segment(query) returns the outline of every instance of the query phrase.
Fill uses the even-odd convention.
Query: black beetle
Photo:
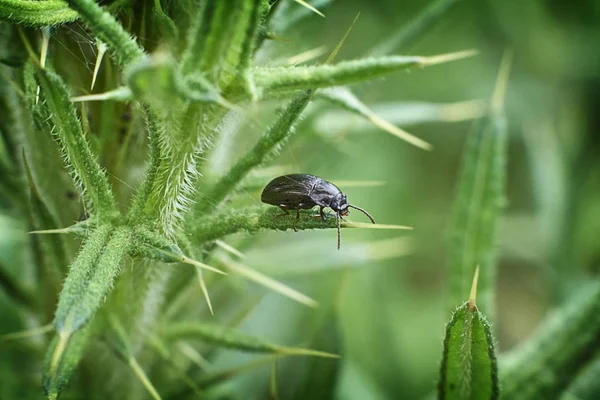
[[[280,207],[285,212],[281,215],[289,215],[289,210],[297,210],[297,215],[291,227],[296,231],[296,224],[300,217],[299,209],[310,209],[317,205],[321,208],[319,212],[323,221],[326,221],[326,216],[323,210],[325,207],[329,207],[337,213],[338,249],[340,248],[340,221],[342,217],[349,214],[348,208],[353,208],[362,212],[375,224],[374,220],[368,212],[358,207],[348,204],[346,196],[337,186],[317,176],[306,174],[291,174],[276,177],[266,185],[261,195],[262,202]]]

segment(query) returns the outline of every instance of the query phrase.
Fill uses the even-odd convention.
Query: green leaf
[[[596,359],[588,364],[577,376],[573,383],[569,387],[567,391],[561,396],[561,400],[595,400],[600,392],[600,381],[598,378],[600,375],[600,358],[596,355]]]
[[[240,51],[240,43],[248,25],[252,5],[250,1],[242,0],[222,0],[220,1],[209,1],[204,3],[198,14],[195,25],[191,30],[187,48],[183,55],[182,62],[182,71],[185,76],[196,71],[203,72],[210,81],[216,83],[220,80],[219,75],[226,66],[227,56]]]
[[[33,0],[0,0],[0,19],[15,23],[40,27],[60,24],[70,22],[75,20],[79,17],[78,13],[70,8],[66,1],[56,0],[47,0],[43,1]]]
[[[454,304],[459,302],[468,289],[471,278],[477,265],[481,267],[482,272],[479,287],[479,302],[489,315],[494,315],[494,292],[496,269],[496,244],[497,232],[505,202],[506,191],[505,186],[507,142],[507,127],[501,104],[492,103],[491,116],[479,122],[470,134],[464,152],[454,202],[451,229],[451,246],[448,263],[450,282],[450,301]],[[502,100],[508,72],[508,61],[505,57],[500,73],[495,95],[502,93]]]
[[[126,66],[133,61],[144,56],[144,51],[135,41],[128,32],[125,31],[121,25],[110,13],[103,11],[101,7],[93,0],[69,0],[70,7],[78,12],[81,17],[87,24],[97,38],[108,45],[110,49],[114,52],[118,60],[122,66]]]
[[[157,24],[160,31],[162,38],[172,44],[177,43],[179,36],[179,31],[173,20],[163,11],[160,0],[154,0],[154,6],[152,15],[153,21]]]
[[[337,355],[314,350],[282,346],[264,341],[248,334],[229,328],[213,324],[189,322],[183,323],[174,323],[166,327],[162,332],[165,338],[172,341],[180,339],[196,339],[208,342],[214,345],[218,346],[242,351],[264,353],[271,353],[283,355],[310,356],[337,358]]]
[[[85,196],[89,201],[93,209],[100,214],[108,217],[118,213],[113,195],[106,176],[93,155],[88,143],[85,138],[74,107],[69,98],[68,90],[60,77],[52,72],[45,70],[37,70],[42,94],[51,117],[51,121],[54,125],[55,136],[64,153],[65,161],[74,179],[81,184]]]
[[[87,322],[95,313],[112,287],[114,279],[119,273],[122,261],[129,251],[131,244],[131,235],[128,228],[116,228],[116,230],[110,226],[102,225],[92,232],[82,247],[71,267],[60,296],[54,324],[59,333],[69,333],[74,332]]]
[[[91,327],[87,326],[73,334],[66,333],[62,333],[56,336],[49,347],[47,351],[44,367],[43,386],[47,397],[52,400],[58,398],[62,391],[69,381],[86,350],[91,331]]]
[[[261,229],[265,229],[285,231],[292,228],[292,224],[297,215],[291,213],[287,216],[282,215],[282,211],[275,207],[256,206],[232,210],[228,210],[214,214],[206,215],[199,219],[190,219],[187,229],[199,244],[221,238],[227,235],[242,231],[254,233]],[[296,224],[296,230],[319,229],[337,229],[336,214],[326,214],[328,220],[324,222],[319,218],[314,218],[314,212],[302,210],[300,214],[300,218]],[[390,225],[352,222],[346,220],[341,223],[341,227],[348,228],[407,230],[413,229],[411,227],[398,225]]]
[[[600,282],[596,279],[593,283],[576,287],[578,291],[565,301],[564,305],[546,318],[533,336],[520,347],[501,359],[501,379],[503,390],[503,396],[507,399],[537,400],[552,398],[563,391],[600,350]],[[597,380],[597,374],[593,379]]]
[[[381,43],[372,50],[371,56],[380,56],[392,53],[398,51],[404,51],[410,48],[416,42],[420,39],[434,27],[459,0],[434,0],[418,15],[397,31],[387,35],[386,40]]]
[[[465,302],[454,313],[446,329],[439,387],[439,400],[490,400],[499,398],[498,370],[491,328],[484,315],[470,302]]]
[[[252,78],[258,90],[267,95],[278,92],[300,89],[311,89],[344,85],[359,82],[378,77],[400,70],[416,67],[422,67],[444,63],[470,57],[476,54],[473,50],[428,57],[412,56],[391,56],[376,58],[370,58],[341,62],[335,65],[276,67],[256,67],[251,70]]]
[[[161,125],[159,119],[149,107],[144,107],[144,115],[146,119],[146,123],[148,134],[148,139],[150,150],[150,158],[148,167],[144,179],[137,189],[129,211],[128,210],[127,217],[132,223],[139,222],[140,215],[144,212],[149,215],[152,215],[152,210],[146,208],[154,184],[160,167],[161,159],[160,132]]]

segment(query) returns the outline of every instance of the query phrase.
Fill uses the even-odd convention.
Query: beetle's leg
[[[285,213],[274,216],[274,219],[281,217],[286,216],[290,214],[288,210],[282,205],[279,205],[280,209]]]
[[[292,227],[295,232],[297,232],[296,225],[296,224],[298,221],[300,217],[300,213],[298,208],[296,211],[297,211],[297,215],[294,221],[293,222]]]
[[[320,206],[320,210],[319,210],[321,218],[325,223],[327,219],[325,214],[324,211],[324,207],[322,206]]]

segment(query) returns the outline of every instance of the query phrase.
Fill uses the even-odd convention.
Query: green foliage
[[[539,399],[548,398],[562,392],[599,350],[598,336],[600,332],[600,283],[594,282],[580,288],[570,301],[554,312],[531,339],[519,349],[506,356],[501,362],[501,379],[503,383],[503,393],[506,398]]]
[[[510,59],[505,58],[496,89],[496,99],[490,111],[490,116],[480,121],[469,135],[464,153],[455,200],[451,231],[452,238],[448,268],[450,275],[450,299],[455,305],[468,290],[469,284],[477,265],[481,267],[482,273],[478,289],[480,304],[490,315],[494,315],[494,302],[496,266],[496,246],[497,234],[500,217],[505,201],[506,151],[507,129],[502,107]]]
[[[0,398],[37,398],[44,390],[48,398],[265,398],[417,398],[429,391],[441,358],[440,399],[497,399],[501,387],[503,398],[597,398],[600,289],[596,278],[587,287],[580,282],[597,271],[598,191],[585,183],[597,181],[596,144],[594,118],[581,122],[573,104],[595,97],[597,63],[576,46],[582,39],[557,29],[536,5],[487,2],[472,4],[455,0],[404,3],[384,2],[381,10],[360,1],[360,20],[352,2],[336,5],[328,1],[213,0],[195,1],[0,0]],[[289,172],[316,173],[341,186],[351,203],[369,209],[380,225],[342,219],[345,237],[342,251],[335,251],[336,214],[329,212],[324,222],[311,209],[285,215],[276,207],[258,204],[260,189],[274,176]],[[576,292],[528,339],[529,311],[541,318],[545,299],[522,299],[514,286],[543,282],[559,259],[562,289]],[[505,10],[529,16],[528,35],[516,35],[517,70],[509,90],[519,94],[504,107],[509,63],[505,57],[490,105],[477,99],[481,88],[490,88],[497,57],[488,38],[509,38],[522,24]],[[467,139],[456,186],[449,255],[441,251],[447,205],[465,120],[479,119]],[[461,304],[477,264],[481,269],[478,309],[473,298],[454,311],[441,349],[443,303]],[[351,115],[429,152],[418,151],[384,135],[347,135],[364,129]],[[484,57],[421,71],[425,67],[470,58],[476,51],[459,51],[455,43],[482,50]],[[565,82],[592,82],[588,96],[565,92]],[[509,142],[516,176],[537,176],[530,182],[506,173]],[[414,53],[431,56],[397,55],[432,33]],[[388,237],[383,230],[413,230],[410,238]],[[523,206],[528,187],[539,195],[540,203]],[[398,127],[412,123],[428,123],[413,135]],[[556,100],[556,126],[550,122],[549,98]],[[450,299],[442,299],[440,281],[448,280]],[[541,76],[556,84],[540,95]],[[551,32],[556,41],[549,47],[539,32]],[[592,37],[597,27],[592,23],[581,31]],[[517,341],[524,341],[505,357],[502,352]],[[503,215],[507,197],[516,205]],[[305,55],[329,54],[322,62]],[[529,265],[552,266],[530,272]],[[483,27],[493,34],[472,35]],[[494,339],[488,318],[498,327]],[[396,258],[414,253],[407,263]],[[560,184],[574,181],[570,192]],[[438,267],[448,258],[446,274]],[[565,65],[566,50],[575,52]],[[400,25],[397,16],[412,16]],[[530,175],[523,158],[534,166]],[[540,53],[543,61],[526,57]],[[501,350],[496,362],[496,339]]]
[[[92,154],[84,135],[74,107],[70,100],[67,89],[59,76],[46,70],[40,70],[38,75],[42,91],[55,135],[62,149],[66,163],[71,169],[71,173],[75,181],[80,183],[82,189],[85,193],[91,207],[102,218],[110,219],[116,211],[116,207],[114,198],[105,175]]]
[[[26,25],[39,26],[45,26],[61,24],[73,21],[78,18],[78,14],[68,6],[67,1],[57,0],[47,0],[43,1],[31,0],[2,0],[0,3],[0,19],[12,21]]]
[[[484,315],[473,305],[467,302],[457,308],[446,328],[446,332],[441,370],[441,379],[439,385],[439,399],[499,399],[498,370],[493,337],[490,325]]]
[[[293,90],[336,86],[354,83],[379,77],[399,70],[433,65],[461,59],[475,55],[470,51],[428,57],[408,56],[393,56],[347,61],[341,62],[335,65],[280,67],[274,68],[256,67],[251,70],[251,76],[257,87],[265,97],[279,92]]]
[[[163,333],[168,340],[175,340],[183,338],[194,338],[206,341],[219,346],[250,352],[260,352],[273,353],[281,355],[298,355],[327,357],[334,358],[338,357],[337,355],[305,349],[286,347],[270,343],[246,334],[220,326],[205,323],[201,324],[191,323],[180,323],[171,325]]]
[[[74,334],[64,333],[56,336],[49,346],[46,357],[44,369],[45,373],[43,379],[44,390],[49,399],[57,399],[71,378],[85,352],[91,332],[91,327],[85,327]]]

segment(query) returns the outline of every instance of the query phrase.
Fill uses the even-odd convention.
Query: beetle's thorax
[[[340,200],[336,200],[338,197],[343,196],[342,192],[333,184],[323,179],[319,178],[319,179],[314,185],[310,193],[310,197],[317,205],[325,207],[329,207],[334,208],[333,204],[338,204]]]
[[[331,209],[335,211],[341,215],[344,216],[348,215],[348,204],[346,196],[344,193],[340,192],[338,195],[333,198],[330,204]]]

